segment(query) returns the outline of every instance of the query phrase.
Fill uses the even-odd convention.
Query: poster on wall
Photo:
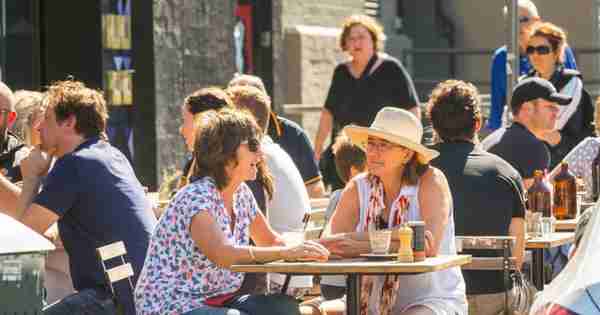
[[[253,55],[253,27],[252,6],[249,4],[237,4],[234,11],[234,14],[236,18],[236,22],[234,26],[234,45],[235,51],[234,56],[235,60],[236,72],[251,74],[254,72]]]

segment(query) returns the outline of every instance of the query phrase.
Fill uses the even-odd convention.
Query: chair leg
[[[504,293],[505,297],[504,306],[504,315],[510,315],[509,308],[509,293],[507,289],[510,285],[510,273],[509,275],[510,267],[510,244],[508,240],[505,240],[503,246],[503,265],[504,287]]]
[[[291,275],[286,275],[283,286],[282,285],[282,289],[281,293],[285,295],[288,289],[291,278]]]

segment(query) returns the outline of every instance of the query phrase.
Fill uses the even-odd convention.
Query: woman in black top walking
[[[383,29],[374,19],[363,15],[354,15],[347,18],[343,24],[340,45],[343,51],[347,52],[350,57],[349,61],[341,63],[335,68],[330,88],[321,115],[317,134],[314,142],[315,146],[315,159],[320,160],[320,165],[326,184],[331,185],[334,190],[342,187],[342,183],[337,177],[330,147],[322,151],[325,140],[330,133],[334,136],[345,126],[351,123],[361,126],[369,126],[374,119],[376,113],[385,106],[393,106],[409,110],[420,118],[420,112],[416,92],[411,78],[398,60],[392,57],[379,52],[383,35]]]

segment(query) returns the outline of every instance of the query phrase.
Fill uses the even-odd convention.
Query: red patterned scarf
[[[369,175],[368,180],[370,191],[368,206],[365,216],[365,221],[362,225],[362,231],[367,232],[371,229],[392,228],[402,223],[405,219],[406,212],[401,209],[408,209],[408,204],[406,198],[401,197],[399,201],[392,204],[392,208],[387,222],[387,226],[383,226],[379,223],[383,221],[383,211],[385,207],[384,200],[384,191],[383,184],[379,178],[373,175]],[[396,299],[396,294],[399,288],[400,283],[398,275],[385,275],[381,293],[375,296],[379,301],[379,315],[390,315]],[[361,315],[368,315],[368,302],[373,290],[375,278],[377,276],[363,276],[361,283],[360,310]]]

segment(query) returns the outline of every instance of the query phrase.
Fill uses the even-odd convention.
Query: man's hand
[[[30,151],[28,156],[22,160],[20,166],[22,175],[24,179],[36,179],[42,177],[46,175],[50,166],[52,158],[48,153],[42,152],[39,148],[35,148]]]

